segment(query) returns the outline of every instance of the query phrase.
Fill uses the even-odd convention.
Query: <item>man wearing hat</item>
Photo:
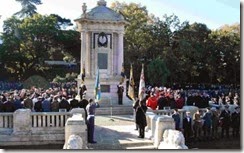
[[[221,112],[220,116],[220,120],[222,123],[221,137],[223,138],[224,136],[224,131],[225,133],[227,138],[229,138],[229,129],[231,122],[231,120],[230,111],[228,110],[229,106],[227,105],[225,105],[225,109]]]
[[[240,134],[240,108],[241,107],[237,106],[236,105],[235,110],[231,115],[231,117],[232,125],[231,123],[233,130],[232,134],[233,136],[234,137],[238,137]]]

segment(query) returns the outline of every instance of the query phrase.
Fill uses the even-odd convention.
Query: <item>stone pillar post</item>
[[[150,116],[154,116],[155,114],[152,112],[146,112],[146,118],[147,124],[146,131],[151,130],[151,123]]]
[[[149,115],[151,126],[150,124],[151,128],[151,134],[150,139],[154,140],[155,138],[155,134],[156,124],[157,118],[160,116],[156,115],[151,115],[150,117]]]
[[[82,117],[85,121],[85,110],[82,108],[73,108],[70,112],[72,115],[77,114],[82,114]]]
[[[85,61],[85,66],[86,76],[90,76],[91,75],[90,64],[91,64],[90,61],[91,63],[90,58],[90,46],[89,48],[90,44],[90,33],[89,32],[85,32],[86,42],[86,47],[85,52],[86,50]]]
[[[158,117],[156,123],[155,133],[154,140],[154,146],[156,149],[159,145],[160,141],[162,141],[163,137],[163,134],[166,129],[175,129],[175,123],[172,117],[165,115],[161,115],[163,116]]]
[[[118,70],[117,74],[120,75],[122,69],[122,65],[124,61],[124,52],[123,47],[124,49],[123,42],[123,34],[124,33],[120,32],[118,34]]]
[[[31,133],[31,126],[32,122],[31,121],[31,110],[29,109],[19,109],[15,111],[13,115],[13,134],[20,135],[26,135]]]
[[[80,76],[82,74],[82,70],[84,65],[82,64],[87,64],[85,60],[86,58],[86,31],[81,31],[81,55],[80,59],[81,57],[80,62],[81,60],[80,65]]]
[[[78,109],[72,109],[71,114],[73,114],[72,117],[68,119],[65,125],[65,144],[64,148],[66,146],[70,136],[73,135],[77,135],[81,137],[83,141],[83,147],[81,148],[86,149],[87,147],[87,130],[86,132],[87,127],[85,123],[84,118],[82,116],[84,110],[80,108],[76,108]]]

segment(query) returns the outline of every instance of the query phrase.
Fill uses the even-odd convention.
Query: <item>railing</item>
[[[65,139],[65,131],[67,124],[68,120],[73,116],[78,116],[79,122],[81,122],[83,126],[83,133],[86,133],[86,125],[83,118],[84,110],[80,108],[76,108],[68,112],[33,112],[29,109],[19,109],[12,113],[0,113],[0,146],[19,145],[24,145],[59,144],[63,144]],[[69,125],[71,127],[76,120]],[[76,129],[79,134],[82,131]],[[72,130],[74,131],[70,131],[73,132],[76,130]],[[67,132],[71,132],[69,131],[69,130]]]
[[[65,127],[65,124],[67,120],[71,115],[70,112],[32,112],[31,115],[32,123],[32,127],[61,127]]]
[[[13,128],[13,113],[0,113],[0,128]]]

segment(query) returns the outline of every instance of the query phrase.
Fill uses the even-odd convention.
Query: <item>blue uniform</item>
[[[95,113],[95,109],[99,107],[99,104],[97,103],[91,102],[93,103],[89,103],[86,107],[87,113],[87,120],[88,136],[88,141],[89,143],[93,143],[95,142],[94,139],[94,125]]]

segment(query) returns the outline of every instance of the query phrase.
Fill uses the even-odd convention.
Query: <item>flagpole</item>
[[[95,95],[94,93],[95,97],[95,102],[99,102],[101,98],[100,83],[99,71],[99,67],[97,67],[97,71],[95,83],[95,90],[94,91]]]
[[[128,95],[134,102],[135,100],[134,86],[134,84],[135,86],[133,74],[133,68],[131,63],[130,74],[130,79],[128,93]]]
[[[142,68],[140,77],[139,88],[138,97],[140,101],[144,99],[145,91],[145,83],[144,68],[144,63],[142,63]]]

